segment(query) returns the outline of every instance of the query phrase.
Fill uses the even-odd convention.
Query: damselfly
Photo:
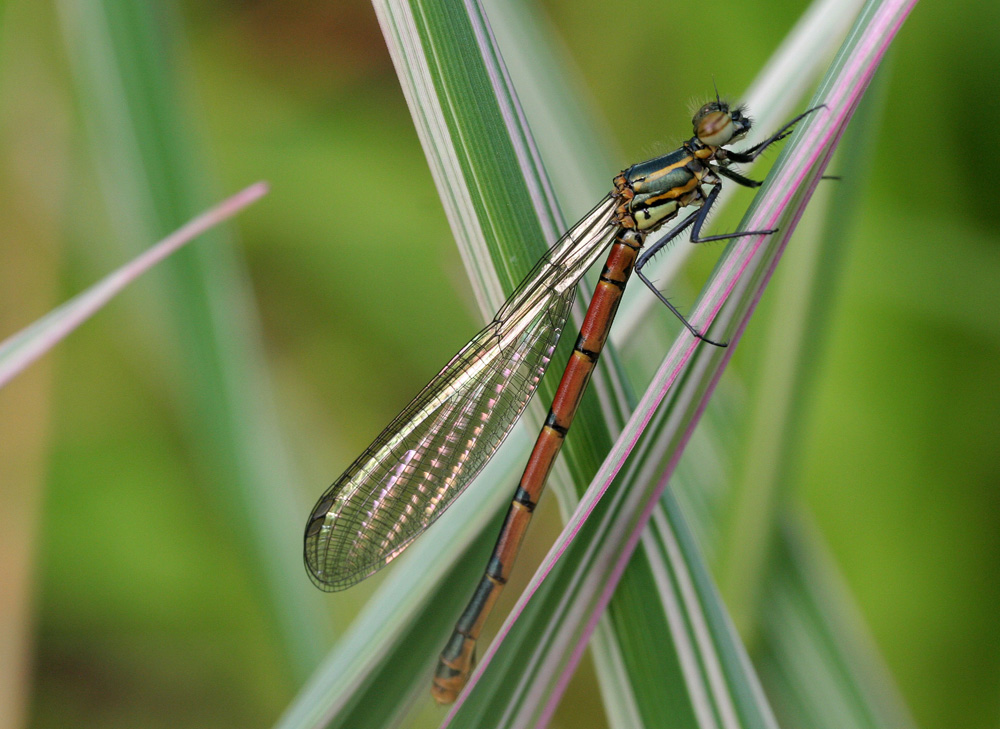
[[[768,139],[741,152],[723,148],[745,136],[753,124],[742,106],[733,108],[717,98],[701,107],[693,118],[694,136],[674,151],[628,168],[614,179],[614,190],[548,250],[504,304],[490,324],[471,340],[386,428],[318,501],[307,522],[304,541],[306,566],[314,583],[323,590],[344,590],[380,569],[432,524],[477,475],[513,427],[546,370],[573,301],[577,282],[610,245],[610,253],[552,405],[518,486],[485,574],[441,655],[432,692],[437,701],[450,704],[464,686],[475,660],[475,644],[485,619],[506,582],[529,520],[603,347],[628,278],[633,270],[696,338],[721,347],[690,324],[641,271],[651,257],[690,226],[692,243],[774,233],[764,229],[701,237],[702,226],[721,189],[723,176],[747,188],[761,185],[729,168],[731,164],[751,162],[773,143],[789,135],[792,126],[812,110],[799,115]],[[668,235],[640,254],[647,235],[677,217],[682,208],[694,208]]]

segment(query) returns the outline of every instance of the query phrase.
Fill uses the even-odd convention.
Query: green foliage
[[[67,296],[124,257],[119,245],[145,244],[208,201],[261,177],[272,183],[273,195],[238,222],[238,241],[216,241],[203,256],[127,295],[58,350],[51,382],[15,381],[4,396],[31,395],[1,409],[9,437],[0,454],[38,452],[33,478],[16,482],[41,493],[15,517],[37,525],[35,619],[9,623],[36,646],[25,699],[33,726],[268,726],[291,703],[308,672],[383,577],[340,596],[314,595],[298,563],[300,531],[311,501],[481,323],[372,11],[364,2],[309,5],[198,3],[175,17],[159,6],[146,18],[128,2],[74,11],[64,2],[57,20],[43,3],[5,3],[3,59],[5,97],[4,256],[31,273],[30,293],[59,285]],[[987,727],[995,722],[997,563],[995,386],[997,210],[983,197],[996,170],[994,144],[979,145],[970,164],[967,109],[979,124],[998,102],[969,70],[996,68],[996,9],[986,2],[919,6],[898,39],[868,173],[831,184],[862,189],[843,243],[843,275],[795,429],[802,440],[782,495],[819,527],[920,727]],[[604,175],[672,146],[687,133],[689,99],[708,96],[714,79],[723,93],[738,97],[795,22],[800,7],[709,2],[679,7],[653,0],[638,3],[550,2],[546,12],[569,57],[605,137],[596,155],[613,160]],[[773,700],[794,677],[778,672],[791,602],[820,606],[834,598],[798,586],[747,634],[781,726],[807,725],[798,706]],[[702,488],[676,494],[688,512],[714,509],[712,496],[754,459],[739,430],[720,450],[700,446]],[[716,431],[738,428],[763,366],[764,318],[776,313],[768,295],[734,362],[750,389],[726,406],[736,418],[710,414]],[[556,718],[567,726],[598,726],[593,677],[586,672],[571,688]],[[783,526],[779,548],[811,575],[814,534],[795,517]],[[629,344],[623,358],[635,372],[657,342],[648,336]],[[248,271],[262,327],[244,318],[242,273]],[[13,287],[17,327],[44,313]],[[721,247],[709,247],[692,262],[690,283],[698,285]],[[275,393],[268,397],[255,369],[266,361]],[[572,221],[590,199],[583,193],[562,211]],[[442,715],[426,706],[413,721],[436,726]],[[536,528],[529,539],[543,551],[554,536]],[[732,227],[742,206],[736,203],[715,225]],[[262,482],[272,495],[237,488],[239,481]],[[83,63],[78,39],[91,31],[93,45]],[[41,416],[51,423],[48,434],[28,427]],[[101,57],[122,76],[93,70]],[[464,561],[452,579],[469,585]],[[404,670],[415,674],[430,665],[416,660]],[[709,563],[726,565],[724,556],[709,550]],[[334,613],[334,632],[318,612]]]

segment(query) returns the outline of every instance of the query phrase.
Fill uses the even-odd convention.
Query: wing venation
[[[311,513],[305,532],[305,563],[315,584],[325,590],[346,589],[386,565],[413,539],[437,519],[491,458],[526,406],[546,370],[572,304],[576,281],[610,240],[614,229],[608,225],[613,206],[608,198],[547,252],[507,301],[493,321],[473,338],[386,428],[338,480],[325,491]]]

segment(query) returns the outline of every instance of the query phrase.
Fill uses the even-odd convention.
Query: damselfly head
[[[745,113],[745,107],[741,106],[730,109],[728,103],[722,100],[716,99],[705,104],[696,112],[692,120],[695,136],[703,143],[709,146],[722,146],[743,138],[751,130],[752,120]]]

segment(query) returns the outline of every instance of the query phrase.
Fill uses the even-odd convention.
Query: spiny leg
[[[695,328],[686,318],[665,296],[640,269],[658,252],[695,222],[700,211],[695,211],[689,215],[666,236],[644,252],[637,260],[635,268],[635,273],[652,292],[675,316],[695,338],[715,346],[726,347],[729,343],[721,343],[710,339]]]
[[[707,196],[703,205],[697,213],[693,226],[690,240],[694,243],[708,242],[757,235],[769,235],[775,233],[778,229],[767,229],[763,230],[734,232],[702,237],[701,230],[707,219],[710,209],[715,202],[721,190],[721,185],[716,185]]]
[[[708,242],[755,235],[769,235],[775,233],[777,229],[735,232],[702,237],[700,233],[709,213],[721,190],[721,185],[716,185],[712,189],[701,208],[689,215],[666,236],[651,246],[638,258],[635,268],[635,273],[663,304],[677,317],[693,336],[714,346],[725,347],[729,343],[721,343],[710,339],[696,329],[647,277],[641,270],[647,262],[688,227],[693,226],[690,240],[694,243]]]
[[[726,167],[720,166],[715,167],[715,171],[721,175],[745,187],[752,188],[757,188],[761,186],[763,182],[746,177]]]

